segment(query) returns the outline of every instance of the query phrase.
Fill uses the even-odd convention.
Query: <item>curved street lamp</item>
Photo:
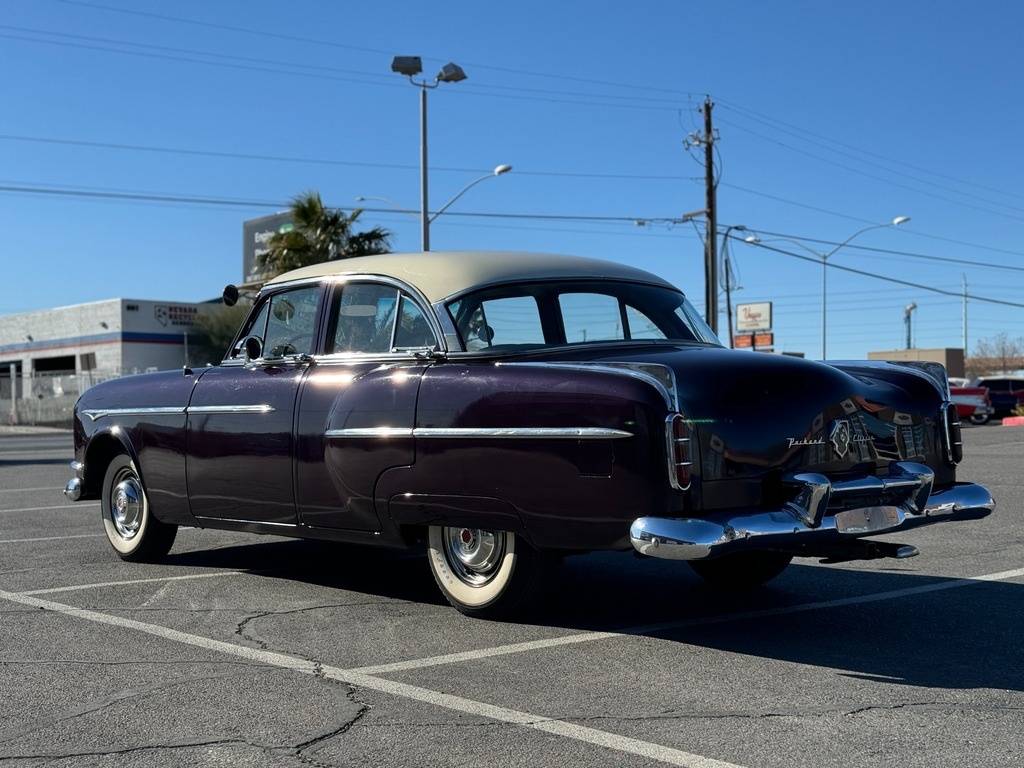
[[[825,360],[827,356],[827,265],[829,258],[860,235],[872,230],[898,226],[910,221],[910,216],[900,215],[887,222],[866,226],[855,232],[826,253],[819,252],[794,239],[784,238],[773,238],[776,240],[780,240],[792,243],[817,256],[822,261],[822,298],[821,321],[821,359]],[[755,245],[764,242],[754,234],[743,238],[745,242]]]
[[[499,176],[512,171],[512,166],[507,164],[500,164],[494,168],[492,172],[481,176],[468,184],[428,218],[428,224],[431,223],[461,197],[472,187],[487,179]]]

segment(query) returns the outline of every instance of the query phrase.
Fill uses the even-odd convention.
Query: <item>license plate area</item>
[[[861,534],[877,532],[898,526],[902,522],[903,516],[900,509],[894,506],[872,506],[846,510],[838,513],[835,516],[837,532],[847,534]]]

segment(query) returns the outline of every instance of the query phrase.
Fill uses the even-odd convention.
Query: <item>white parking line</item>
[[[174,576],[158,577],[84,584],[24,591],[16,594],[26,596],[85,590],[96,588],[159,582],[180,581],[198,579],[225,577],[242,575],[242,571],[225,571],[221,572],[193,574]]]
[[[0,598],[25,605],[52,611],[88,621],[139,631],[168,640],[227,654],[264,664],[311,675],[319,675],[351,685],[422,702],[454,711],[520,726],[672,765],[693,768],[741,768],[734,764],[705,757],[669,747],[587,727],[406,684],[331,666],[322,665],[282,653],[243,646],[114,615],[107,614],[31,597],[28,593],[13,593],[0,590]]]
[[[691,627],[778,616],[839,607],[864,604],[965,587],[987,582],[1003,581],[1024,576],[1024,567],[975,577],[936,582],[919,586],[830,600],[718,615],[629,627],[613,632],[583,632],[547,639],[497,646],[469,651],[351,669],[351,672],[376,675],[518,653],[532,650],[597,641],[611,638],[662,632]]]
[[[86,538],[105,537],[105,534],[92,533],[94,534],[85,534],[69,535],[10,539],[0,539],[0,544],[8,544],[30,542],[48,541]]]
[[[63,489],[57,485],[52,485],[52,486],[32,488],[14,488],[0,489],[0,494],[9,493],[22,493],[29,492],[52,491],[60,492]]]
[[[92,508],[99,505],[99,502],[79,502],[69,504],[22,508],[10,508],[0,509],[0,513],[11,512],[26,512],[45,511],[66,509],[79,508],[83,509]]]

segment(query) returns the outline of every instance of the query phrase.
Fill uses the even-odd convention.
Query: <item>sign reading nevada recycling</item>
[[[737,317],[736,332],[753,332],[772,329],[772,302],[756,302],[737,305]]]

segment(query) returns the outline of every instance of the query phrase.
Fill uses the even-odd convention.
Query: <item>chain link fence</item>
[[[26,378],[19,377],[13,384],[10,378],[0,378],[0,423],[36,426],[71,427],[74,406],[81,394],[90,387],[103,381],[119,377],[121,372],[111,371],[91,371],[78,374],[60,374],[36,373]],[[12,403],[12,389],[16,391],[16,400]]]

